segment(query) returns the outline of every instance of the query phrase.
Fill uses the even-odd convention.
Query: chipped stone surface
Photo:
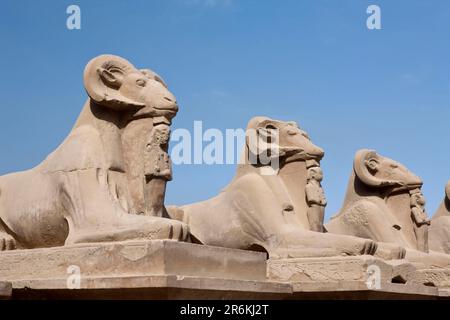
[[[411,281],[414,283],[424,284],[428,286],[438,287],[443,290],[450,290],[450,269],[423,269],[418,271],[411,277]]]
[[[387,261],[371,256],[361,256],[359,257],[283,259],[277,260],[268,260],[267,277],[272,281],[279,281],[292,284],[293,288],[293,298],[304,299],[367,299],[372,298],[391,299],[409,299],[416,298],[433,299],[438,297],[445,298],[449,289],[448,284],[450,269],[424,269],[418,270],[417,266],[404,260],[395,260]],[[379,287],[368,286],[368,269],[375,267],[379,270],[380,278]]]

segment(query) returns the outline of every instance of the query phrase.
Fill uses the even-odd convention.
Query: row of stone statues
[[[447,252],[437,243],[450,241],[436,235],[440,227],[429,220],[425,210],[425,199],[421,191],[422,183],[421,179],[412,173],[405,167],[399,163],[382,156],[371,150],[359,150],[355,156],[353,168],[343,206],[338,214],[331,218],[326,226],[327,232],[352,235],[372,239],[380,243],[395,244],[406,249],[406,257],[417,262],[428,260],[431,265],[446,265],[446,256],[442,254]],[[430,225],[434,226],[429,230]],[[427,238],[430,232],[430,239]]]
[[[265,149],[254,148],[252,139],[247,138],[235,176],[227,187],[213,199],[180,207],[164,205],[166,183],[173,178],[168,149],[171,121],[178,111],[177,101],[159,75],[147,69],[139,70],[125,59],[111,55],[102,55],[88,62],[84,74],[84,84],[89,97],[72,131],[63,143],[38,166],[30,170],[0,177],[0,250],[22,249],[68,245],[80,243],[135,240],[170,239],[231,248],[266,251],[271,258],[320,257],[369,254],[388,259],[403,258],[430,266],[448,267],[450,263],[450,183],[446,189],[446,198],[433,219],[429,220],[425,211],[425,200],[421,191],[422,180],[402,165],[371,150],[361,150],[356,153],[344,203],[339,213],[324,226],[324,213],[327,202],[321,184],[323,177],[320,162],[325,154],[295,122],[287,122],[257,116],[249,121],[247,131],[257,132],[257,139],[265,139]],[[274,174],[262,174],[262,169],[268,164],[258,160],[262,153],[268,154],[275,147],[278,166]]]

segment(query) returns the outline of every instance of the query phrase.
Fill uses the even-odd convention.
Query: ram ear
[[[378,172],[380,164],[380,156],[373,150],[362,149],[358,151],[355,156],[354,163],[354,171],[357,177],[366,185],[373,187],[380,187],[394,185],[399,184],[394,181],[387,181],[376,177],[376,173]]]
[[[449,181],[446,186],[446,189],[445,190],[447,199],[450,201],[450,181]]]
[[[131,71],[136,70],[132,64],[126,60],[120,57],[112,55],[101,55],[91,60],[87,65],[84,72],[84,82],[85,88],[90,98],[99,105],[105,106],[117,110],[126,110],[132,108],[141,108],[145,106],[144,104],[130,99],[122,95],[119,90],[122,84],[124,76]]]

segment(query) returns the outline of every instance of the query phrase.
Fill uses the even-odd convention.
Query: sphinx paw
[[[404,259],[406,255],[406,249],[402,247],[398,247],[393,250],[393,259]]]
[[[16,242],[14,238],[8,234],[4,232],[0,232],[0,251],[12,250],[16,249]]]
[[[169,220],[172,224],[170,228],[169,236],[167,238],[180,241],[185,241],[189,238],[189,234],[190,234],[188,225],[174,220]]]
[[[377,244],[377,243],[371,240],[366,240],[364,244],[363,243],[363,248],[361,254],[366,255],[374,255],[377,250],[378,245]]]

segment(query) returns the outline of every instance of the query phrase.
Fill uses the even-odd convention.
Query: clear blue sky
[[[308,131],[314,142],[325,149],[326,154],[322,164],[325,176],[323,184],[328,198],[327,217],[336,212],[342,203],[355,151],[361,148],[372,148],[405,164],[423,179],[429,214],[433,213],[442,200],[446,181],[450,179],[450,6],[449,0],[418,1],[309,0],[261,1],[256,0],[76,1],[38,1],[8,0],[0,2],[0,68],[2,72],[0,95],[0,174],[26,169],[38,164],[66,137],[75,121],[86,98],[82,83],[82,71],[87,61],[98,54],[107,53],[122,55],[139,67],[150,67],[162,75],[179,101],[180,111],[174,121],[173,128],[193,128],[193,120],[202,120],[205,128],[241,128],[253,115],[263,115],[286,120],[295,120]],[[206,199],[218,193],[234,176],[234,165],[183,165],[174,167],[174,181],[169,184],[166,203],[183,204]],[[378,4],[382,11],[382,30],[369,31],[366,27],[366,9],[369,4]],[[66,27],[66,7],[74,3],[81,7],[82,29],[70,31]]]

